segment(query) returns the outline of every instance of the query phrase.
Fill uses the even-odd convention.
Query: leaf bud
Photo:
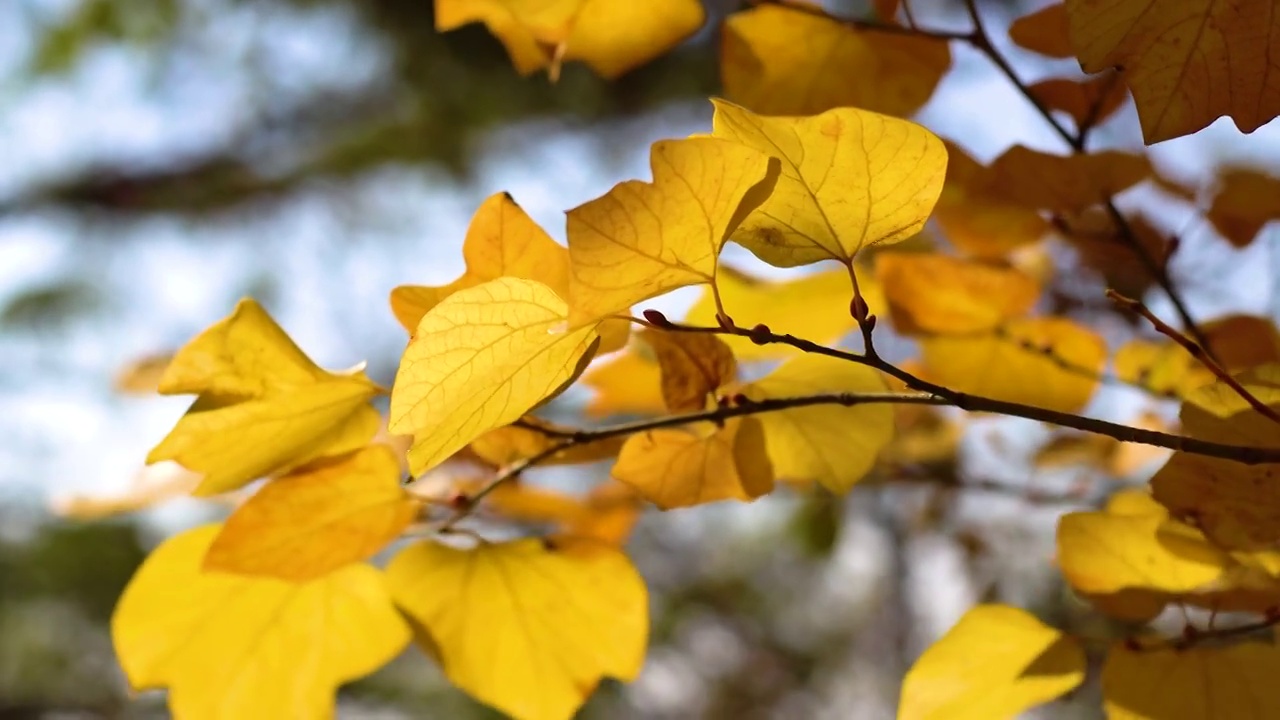
[[[652,309],[646,309],[642,311],[643,317],[653,326],[664,329],[672,327],[671,323],[660,310]]]

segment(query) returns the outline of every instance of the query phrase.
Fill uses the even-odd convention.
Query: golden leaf
[[[666,408],[661,388],[661,374],[657,361],[652,356],[652,348],[636,340],[625,351],[589,368],[583,375],[582,382],[596,392],[584,409],[584,413],[592,418],[624,413],[654,415],[662,413]]]
[[[415,517],[417,502],[401,487],[399,463],[389,447],[374,445],[345,456],[320,460],[270,482],[231,514],[211,546],[205,560],[204,569],[245,575],[273,577],[293,582],[305,582],[372,556],[398,537]]]
[[[1219,186],[1211,207],[1206,214],[1217,230],[1235,247],[1242,248],[1252,243],[1266,224],[1280,217],[1280,180],[1260,172],[1241,168],[1232,168],[1222,172],[1219,178]]]
[[[1067,14],[1063,4],[1057,3],[1043,8],[1013,21],[1009,29],[1009,36],[1019,46],[1040,54],[1056,58],[1071,58],[1075,54],[1069,39]]]
[[[970,609],[950,631],[925,651],[904,678],[898,720],[992,720],[996,718],[1012,718],[1037,705],[1051,701],[1077,687],[1085,679],[1086,661],[1083,650],[1075,641],[1056,629],[1047,626],[1025,611],[1010,606],[983,604]]]
[[[1250,720],[1280,716],[1280,696],[1274,692],[1274,678],[1280,670],[1280,650],[1270,643],[1248,642],[1222,647],[1205,645],[1183,649],[1133,650],[1121,642],[1113,644],[1102,672],[1102,687],[1104,706],[1109,720]]]
[[[535,281],[504,277],[452,294],[424,316],[404,354],[392,392],[389,427],[391,432],[415,437],[409,453],[410,467],[415,476],[438,464],[486,432],[513,422],[537,405],[559,393],[582,372],[593,353],[597,337],[592,324],[572,329],[568,325],[568,305],[548,287]]]
[[[895,329],[906,334],[963,334],[992,330],[1003,321],[1027,314],[1038,299],[1040,288],[1034,279],[1013,268],[986,263],[962,260],[935,253],[912,253],[887,252],[876,255],[876,274],[884,290]]]
[[[942,141],[915,123],[854,108],[839,108],[811,117],[764,117],[722,100],[714,100],[713,134],[769,154],[781,162],[781,172],[771,196],[744,220],[731,237],[766,262],[783,268],[833,259],[849,266],[862,247],[903,241],[921,231],[942,189],[948,155]]]
[[[336,374],[324,371],[311,362],[256,302],[245,298],[231,315],[204,331],[176,354],[159,383],[161,394],[195,394],[199,396],[168,436],[147,455],[148,464],[170,459],[205,476],[193,494],[212,495],[237,488],[257,478],[284,472],[318,458],[345,453],[365,445],[378,429],[379,416],[368,401],[382,391],[361,372]]]
[[[563,438],[543,432],[536,428],[567,433],[570,429],[532,417],[526,417],[521,420],[527,427],[510,425],[492,430],[474,440],[469,447],[479,460],[498,469],[547,452],[556,445],[564,442]],[[559,465],[589,463],[616,456],[625,439],[618,437],[598,441],[578,443],[543,458],[538,465]]]
[[[496,544],[485,543],[466,551],[427,541],[409,546],[392,560],[386,573],[396,602],[439,650],[446,677],[475,698],[519,720],[569,720],[604,676],[632,681],[642,668],[648,632],[648,597],[643,581],[624,554],[611,547],[591,541],[567,539],[548,544],[536,538]]]
[[[113,641],[127,679],[134,690],[168,688],[171,714],[183,720],[230,718],[249,720],[332,717],[336,687],[372,672],[399,654],[410,640],[410,631],[396,611],[381,573],[369,565],[352,565],[305,584],[203,571],[200,565],[219,528],[211,524],[169,538],[146,559],[124,591],[110,623]]]
[[[946,41],[855,29],[835,19],[822,17],[773,3],[731,14],[724,24],[720,68],[726,97],[759,113],[770,115],[812,115],[840,107],[855,107],[896,116],[910,116],[927,102],[952,62]]]
[[[1093,73],[1118,66],[1135,99],[1146,143],[1150,144],[1199,131],[1223,115],[1230,115],[1242,132],[1251,133],[1280,113],[1280,88],[1273,79],[1280,70],[1280,15],[1269,2],[1232,2],[1217,0],[1065,0],[1071,39],[1084,72]]]
[[[711,137],[658,141],[651,148],[652,184],[636,180],[619,183],[607,194],[569,211],[567,229],[572,271],[572,322],[576,325],[628,310],[633,304],[684,286],[714,282],[720,249],[746,215],[762,203],[773,190],[779,171],[778,162],[751,148]]]
[[[1003,195],[992,170],[981,165],[956,145],[948,142],[947,147],[949,157],[944,188],[939,198],[934,217],[949,241],[964,253],[978,258],[999,259],[1020,248],[1040,240],[1049,230],[1048,223],[1035,211]]]
[[[667,409],[673,412],[691,412],[705,409],[710,395],[721,386],[736,380],[737,366],[732,352],[721,339],[710,333],[671,332],[646,328],[640,335],[640,339],[651,346],[660,368],[662,392]]]
[[[726,500],[750,501],[772,491],[774,474],[765,447],[765,437],[760,420],[754,417],[730,418],[718,429],[710,423],[699,423],[686,428],[653,430],[633,435],[624,446],[612,473],[614,478],[632,487],[643,497],[664,510]]]

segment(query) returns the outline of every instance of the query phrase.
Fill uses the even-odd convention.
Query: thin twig
[[[958,40],[967,42],[972,40],[970,33],[929,29],[923,29],[916,26],[906,26],[880,21],[847,18],[834,16],[825,11],[822,7],[805,3],[795,3],[782,0],[748,0],[748,4],[762,5],[775,5],[799,13],[809,15],[860,30],[878,32],[946,41]]]
[[[1183,651],[1213,641],[1219,641],[1263,632],[1280,624],[1280,612],[1273,609],[1268,611],[1263,619],[1254,622],[1223,628],[1200,629],[1190,624],[1186,625],[1181,636],[1176,638],[1162,638],[1154,642],[1144,642],[1139,638],[1129,638],[1126,643],[1129,650],[1136,652]]]
[[[1142,316],[1160,333],[1177,343],[1221,381],[1228,386],[1257,412],[1275,423],[1280,424],[1280,414],[1257,398],[1242,385],[1197,342],[1170,326],[1159,318],[1139,300],[1127,297],[1113,290],[1108,290],[1106,296],[1121,307]]]

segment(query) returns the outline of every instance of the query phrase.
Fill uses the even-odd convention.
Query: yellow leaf
[[[1048,223],[1034,210],[1015,202],[1001,193],[992,170],[979,164],[955,144],[947,142],[949,156],[945,184],[933,216],[949,241],[964,253],[981,258],[996,259],[1005,257],[1015,250],[1040,240],[1049,231]]]
[[[664,510],[726,500],[750,501],[772,490],[774,473],[765,446],[765,437],[760,420],[754,417],[730,418],[718,430],[709,423],[699,423],[688,428],[652,430],[632,436],[624,446],[612,471],[614,478],[636,489],[643,497]]]
[[[987,263],[961,260],[936,253],[912,253],[887,252],[876,255],[876,274],[885,292],[895,330],[907,334],[963,334],[991,330],[1003,321],[1027,314],[1033,307],[1040,293],[1039,285],[1029,276],[1013,268]]]
[[[1149,144],[1196,132],[1223,115],[1230,115],[1242,132],[1251,133],[1280,113],[1280,87],[1273,81],[1280,64],[1280,15],[1269,2],[1231,2],[1210,0],[1066,0],[1072,44],[1085,72],[1092,73],[1118,66],[1135,98],[1145,140]]]
[[[651,357],[652,350],[646,345],[637,341],[629,346],[627,350],[610,358],[607,362],[590,367],[583,376],[583,383],[595,391],[594,395],[584,408],[584,413],[591,417],[602,417],[623,413],[653,415],[665,412],[665,402],[662,395],[660,369],[656,360]]]
[[[627,181],[616,185],[608,194],[568,211],[567,228],[572,276],[572,321],[575,325],[627,310],[634,304],[686,285],[714,282],[720,249],[742,220],[771,194],[779,172],[778,162],[751,148],[712,137],[659,141],[652,146],[650,162],[655,182]]]
[[[1063,4],[1057,3],[1012,21],[1009,30],[1010,38],[1019,46],[1037,53],[1056,58],[1065,58],[1074,57],[1074,52],[1069,39],[1067,14]]]
[[[1106,358],[1105,342],[1095,332],[1064,318],[1045,317],[1009,321],[992,334],[974,337],[938,336],[921,339],[923,360],[930,378],[952,389],[1009,401],[1069,412],[1080,411],[1093,395]]]
[[[948,157],[941,139],[915,123],[854,108],[839,108],[811,117],[764,117],[722,100],[714,100],[713,134],[770,154],[781,162],[781,172],[771,196],[744,220],[732,237],[766,262],[783,268],[834,259],[848,265],[864,246],[900,242],[921,231],[941,192]]]
[[[532,428],[509,425],[489,431],[472,442],[469,447],[479,460],[496,468],[500,468],[538,455],[565,441],[560,437],[556,437]],[[544,458],[538,465],[555,465],[588,463],[616,456],[625,440],[620,437],[576,444]],[[524,417],[522,423],[552,431],[566,432],[571,430],[533,417]]]
[[[391,432],[415,437],[408,455],[414,476],[438,464],[486,432],[519,419],[532,408],[559,393],[580,374],[591,357],[597,338],[593,324],[571,329],[568,325],[568,305],[548,287],[535,281],[505,277],[453,293],[423,317],[403,356],[392,393],[389,427]]]
[[[198,394],[198,398],[168,436],[147,455],[148,464],[170,459],[205,476],[193,494],[211,495],[235,489],[257,478],[284,472],[318,458],[345,453],[365,445],[378,429],[379,416],[368,401],[382,391],[361,372],[335,374],[322,370],[309,360],[256,302],[245,298],[230,316],[218,322],[181,349],[167,368],[158,387],[162,394]]]
[[[609,481],[594,486],[587,496],[585,502],[587,511],[562,525],[559,532],[562,536],[594,539],[615,546],[622,545],[630,535],[643,510],[641,500],[632,488],[619,482]]]
[[[690,412],[705,409],[709,397],[721,386],[736,380],[737,368],[733,353],[723,341],[709,333],[671,332],[646,328],[639,336],[652,348],[660,367],[662,392],[667,409],[673,412]]]
[[[549,546],[537,538],[497,544],[484,543],[468,551],[425,541],[408,547],[392,560],[386,572],[397,603],[439,648],[446,677],[473,697],[519,720],[568,720],[606,675],[626,681],[636,678],[642,666],[648,634],[648,600],[644,582],[623,553],[600,543],[568,539]]]
[[[168,688],[171,714],[182,720],[205,718],[261,719],[333,717],[336,686],[371,673],[400,653],[409,641],[410,631],[396,611],[380,571],[367,565],[353,565],[306,584],[201,571],[202,560],[219,527],[211,524],[169,538],[148,557],[127,586],[114,613],[111,625],[113,642],[128,681],[135,690]]]
[[[1280,180],[1260,172],[1242,168],[1230,168],[1221,173],[1217,193],[1214,198],[1212,206],[1206,214],[1217,230],[1235,247],[1242,248],[1251,244],[1265,225],[1271,221],[1280,217]]]
[[[893,409],[889,404],[877,403],[846,407],[838,405],[818,405],[765,413],[756,416],[763,428],[768,453],[776,478],[794,482],[817,482],[836,493],[845,493],[870,470],[878,454],[893,438]],[[884,393],[886,386],[878,373],[866,367],[824,356],[805,354],[789,360],[764,379],[746,386],[743,392],[752,400],[830,393]]]
[[[1152,478],[1151,485],[1155,499],[1168,508],[1173,516],[1190,522],[1201,529],[1211,540],[1225,548],[1251,550],[1280,549],[1280,502],[1275,494],[1268,491],[1280,478],[1280,464],[1247,465],[1233,461],[1178,452]],[[1184,432],[1189,436],[1207,440],[1265,448],[1280,448],[1280,426],[1253,409],[1228,386],[1220,381],[1201,388],[1188,396],[1183,405],[1181,416]],[[1280,410],[1280,364],[1269,364],[1239,375],[1237,379],[1252,395],[1274,410]]]
[[[994,185],[1004,196],[1029,208],[1071,212],[1079,212],[1108,198],[1150,177],[1153,171],[1148,159],[1144,156],[1116,151],[1106,151],[1082,155],[1061,156],[1041,152],[1016,144],[995,160],[991,167]]]
[[[897,116],[910,116],[927,102],[952,62],[946,41],[855,29],[837,20],[774,4],[770,4],[731,14],[724,24],[720,66],[722,83],[728,98],[765,115],[811,115],[840,107],[856,107]]]
[[[139,357],[129,362],[118,370],[113,380],[113,389],[122,394],[139,395],[157,393],[162,376],[173,359],[173,353],[158,353]]]
[[[1179,344],[1162,337],[1158,340],[1134,340],[1121,347],[1114,358],[1115,375],[1124,381],[1140,385],[1155,392],[1185,396],[1216,380],[1214,374]],[[1265,364],[1280,362],[1280,333],[1270,319],[1245,315],[1231,315],[1201,324],[1201,330],[1219,364],[1232,373],[1245,371]],[[1228,397],[1237,397],[1232,391]]]
[[[716,286],[726,313],[746,326],[764,324],[774,331],[826,344],[834,343],[857,327],[848,309],[852,298],[852,286],[847,269],[827,270],[788,280],[777,281],[761,279],[722,265],[716,277]],[[723,340],[742,361],[762,360],[792,355],[796,350],[781,344],[759,345],[744,337],[724,335]],[[689,312],[686,319],[688,323],[701,326],[717,326],[714,292],[708,287]],[[872,312],[879,311],[886,306],[879,285],[873,276],[858,269],[859,289]]]
[[[484,508],[505,518],[527,523],[551,523],[557,526],[557,536],[593,539],[619,546],[626,539],[639,515],[641,503],[632,489],[620,483],[609,481],[596,485],[584,496],[571,495],[522,481],[502,483],[486,495],[482,502]],[[466,484],[461,489],[470,495],[487,483],[487,479]]]
[[[1074,640],[1022,610],[1004,605],[985,604],[970,609],[951,630],[921,655],[904,678],[898,720],[994,720],[1014,717],[1034,706],[1051,701],[1077,687],[1085,678],[1086,662],[1083,650]]]
[[[391,295],[391,306],[397,318],[409,333],[414,334],[423,315],[453,293],[504,276],[534,280],[547,286],[562,298],[569,297],[569,255],[566,248],[558,244],[537,225],[507,193],[497,193],[486,199],[474,213],[462,249],[466,270],[463,275],[448,285],[439,287],[403,286],[395,288]]]
[[[472,22],[483,22],[506,47],[517,70],[524,75],[549,66],[554,77],[562,60],[582,60],[604,78],[615,78],[661,55],[695,32],[706,21],[703,7],[695,0],[661,0],[640,4],[618,3],[604,0],[438,0],[435,6],[436,29],[444,32]]]
[[[1185,649],[1133,650],[1118,642],[1112,646],[1102,673],[1102,686],[1104,705],[1109,720],[1253,720],[1280,716],[1280,695],[1274,692],[1276,675],[1280,672],[1280,650],[1270,643],[1245,642],[1223,647],[1203,645]]]
[[[203,564],[207,570],[277,578],[294,582],[305,582],[372,556],[398,537],[415,517],[417,502],[401,487],[399,463],[387,446],[375,445],[342,457],[322,460],[271,481],[227,518]]]
[[[1120,108],[1127,96],[1125,85],[1115,76],[1109,74],[1083,80],[1056,78],[1039,81],[1029,87],[1029,92],[1047,108],[1064,112],[1071,116],[1078,127],[1086,125],[1095,125],[1103,121]]]

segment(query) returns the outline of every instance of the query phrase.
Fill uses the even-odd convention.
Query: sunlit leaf
[[[631,681],[638,675],[643,661],[648,632],[648,599],[643,580],[621,552],[597,542],[567,539],[549,545],[537,538],[497,544],[484,543],[468,551],[423,541],[405,549],[392,560],[386,572],[396,601],[439,650],[445,675],[462,690],[518,720],[568,720],[605,676]]]
[[[225,718],[261,719],[333,717],[336,686],[369,674],[399,654],[410,640],[410,632],[393,605],[381,572],[367,565],[352,565],[305,584],[200,571],[203,560],[219,526],[204,526],[170,538],[149,556],[127,586],[111,620],[112,639],[127,679],[135,690],[168,688],[170,712],[182,720]]]
[[[988,604],[977,606],[968,611],[950,631],[925,651],[908,672],[903,684],[898,720],[992,720],[1015,717],[1032,707],[1053,700],[1078,686],[1085,678],[1086,662],[1083,650],[1074,640],[1022,610],[1008,606]]]
[[[572,320],[576,325],[628,310],[633,304],[683,286],[714,282],[720,249],[744,218],[772,193],[779,172],[778,161],[746,146],[710,137],[660,141],[652,146],[650,159],[654,182],[631,180],[616,185],[609,193],[569,211],[567,229],[572,272]]]
[[[728,419],[719,429],[711,423],[699,423],[686,428],[653,430],[633,435],[624,446],[612,473],[614,478],[634,488],[643,497],[663,509],[689,506],[724,500],[750,501],[772,490],[774,474],[765,446],[766,438],[759,419],[751,417]]]
[[[1135,99],[1145,139],[1148,144],[1196,132],[1225,114],[1231,117],[1242,131],[1250,134],[1280,113],[1280,86],[1273,80],[1280,67],[1280,15],[1268,2],[1234,2],[1211,0],[1066,0],[1071,41],[1084,71],[1091,73],[1118,66]]]
[[[217,322],[180,350],[166,369],[158,387],[162,394],[198,394],[198,398],[168,436],[147,455],[148,464],[170,459],[205,476],[194,494],[210,495],[235,489],[257,478],[287,471],[317,458],[345,453],[365,445],[377,430],[380,418],[368,401],[382,391],[361,372],[338,374],[324,371],[311,362],[256,302],[245,298],[230,316]]]
[[[665,409],[665,402],[662,394],[660,369],[648,345],[636,340],[627,349],[588,369],[582,377],[582,383],[594,390],[594,395],[584,408],[584,413],[591,417],[601,417],[615,414],[628,413],[649,415],[662,413]]]
[[[765,115],[810,115],[841,107],[856,107],[897,116],[910,116],[927,102],[952,62],[947,42],[884,32],[859,30],[837,21],[773,3],[731,14],[725,23],[721,49],[721,77],[727,98]]]
[[[725,101],[714,100],[713,134],[768,153],[781,162],[781,173],[771,196],[742,222],[732,238],[772,265],[790,267],[832,258],[848,265],[863,247],[902,241],[920,231],[936,203],[945,178],[947,151],[939,138],[915,123],[854,108],[840,108],[810,117],[764,117]]]
[[[1112,646],[1102,673],[1102,686],[1104,707],[1110,720],[1253,720],[1280,716],[1280,696],[1274,692],[1274,678],[1280,671],[1280,649],[1268,642],[1246,642],[1222,647],[1204,645],[1186,649],[1134,650],[1119,642]]]
[[[963,334],[991,330],[1003,321],[1027,314],[1034,305],[1040,293],[1039,285],[1029,276],[1010,267],[959,259],[936,253],[912,253],[887,252],[876,255],[876,273],[885,293],[895,329],[906,334],[934,333],[943,334]]]
[[[415,437],[409,453],[410,466],[415,476],[434,466],[486,432],[511,423],[558,392],[579,375],[591,357],[597,338],[593,324],[571,329],[568,325],[568,305],[549,288],[535,281],[504,277],[452,294],[424,316],[402,358],[391,397],[390,431]]]
[[[889,404],[877,403],[847,407],[835,404],[810,406],[760,414],[758,418],[762,426],[774,475],[780,480],[795,482],[817,482],[836,493],[845,493],[870,470],[880,450],[888,444],[893,435],[893,410]],[[805,354],[787,361],[767,377],[745,387],[743,391],[750,399],[794,397],[824,393],[884,393],[887,389],[879,374],[868,368],[834,358]]]
[[[953,143],[946,143],[949,156],[945,183],[933,216],[950,242],[966,254],[981,258],[1003,258],[1015,250],[1040,240],[1049,230],[1048,224],[1035,209],[1026,207],[1003,194],[992,169],[981,165]]]
[[[268,483],[228,518],[209,550],[204,567],[209,570],[278,578],[295,582],[309,581],[351,563],[371,557],[400,535],[416,515],[417,504],[401,485],[399,463],[388,447],[375,444],[353,454],[318,461]]]

